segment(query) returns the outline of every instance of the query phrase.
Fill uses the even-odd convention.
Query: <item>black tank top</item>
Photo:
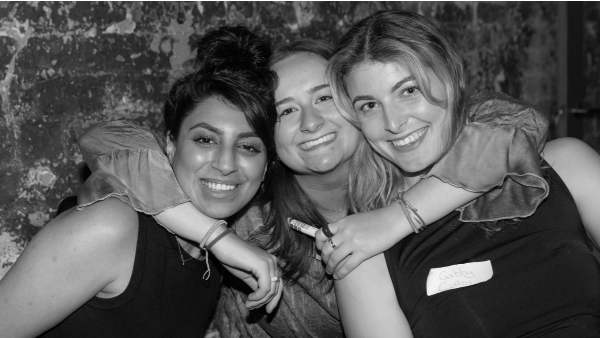
[[[55,327],[40,337],[146,337],[203,337],[215,310],[221,278],[221,273],[211,260],[211,276],[207,282],[202,277],[206,269],[206,261],[191,259],[182,264],[175,237],[155,222],[153,218],[138,212],[139,226],[135,260],[132,275],[126,290],[116,297],[108,299],[93,298]],[[184,259],[192,258],[183,249]]]
[[[386,252],[385,256],[398,301],[407,318],[416,337],[600,337],[600,266],[593,252],[593,246],[587,236],[573,199],[563,182],[552,168],[545,170],[549,176],[550,194],[533,215],[512,226],[508,225],[489,239],[485,239],[483,230],[472,224],[459,222],[456,211],[423,231],[409,236]],[[430,269],[491,260],[493,275],[490,280],[478,284],[446,291],[429,296],[426,292],[426,283]]]

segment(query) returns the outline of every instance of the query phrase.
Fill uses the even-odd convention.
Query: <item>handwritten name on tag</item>
[[[428,276],[426,287],[428,296],[449,290],[470,286],[487,281],[493,277],[493,271],[491,262],[489,260],[481,262],[475,262],[455,265],[439,268],[432,268]]]

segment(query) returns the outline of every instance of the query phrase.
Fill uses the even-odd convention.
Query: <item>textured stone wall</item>
[[[584,79],[586,86],[584,100],[581,107],[588,108],[596,108],[600,109],[600,2],[584,2]],[[583,135],[583,140],[600,152],[600,112],[582,117],[584,126]]]
[[[556,38],[557,4],[548,2],[285,2],[226,2],[60,2],[0,2],[0,211],[0,279],[13,263],[29,239],[52,217],[61,198],[76,193],[85,169],[75,138],[90,124],[109,119],[129,119],[154,131],[159,131],[161,124],[160,110],[163,92],[171,74],[190,56],[190,39],[209,28],[222,24],[244,24],[258,29],[278,43],[308,37],[334,42],[356,21],[378,10],[396,8],[416,11],[432,18],[448,29],[464,57],[470,90],[500,90],[538,105],[546,112],[553,113],[556,108]],[[586,26],[589,40],[590,65],[595,65],[588,75],[598,88],[598,13],[598,3],[588,5],[590,23]],[[588,99],[598,105],[598,95],[590,95]]]

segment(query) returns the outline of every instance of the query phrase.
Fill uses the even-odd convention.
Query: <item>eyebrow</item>
[[[223,131],[214,127],[214,126],[204,122],[203,122],[196,124],[189,128],[188,132],[199,128],[204,129],[210,131],[219,135],[223,135]],[[245,138],[258,137],[258,135],[253,131],[249,132],[243,132],[238,134],[237,137],[240,138]]]
[[[328,84],[322,84],[309,89],[308,92],[309,94],[313,94],[325,88],[329,88],[331,86]],[[286,103],[291,102],[294,100],[292,97],[287,97],[275,103],[275,107]]]
[[[290,97],[288,97],[283,99],[279,101],[278,100],[275,104],[275,108],[276,107],[283,104],[293,101],[294,100]]]
[[[405,83],[409,81],[415,80],[413,79],[415,78],[411,75],[401,80],[393,86],[391,90],[390,89],[390,93],[392,93],[394,92],[399,88]]]
[[[309,89],[308,93],[311,94],[313,94],[318,91],[325,88],[329,88],[331,86],[328,84],[324,84],[317,86],[310,89]]]
[[[405,78],[404,78],[397,83],[391,88],[390,93],[393,93],[405,83],[414,80],[414,76],[409,76]],[[354,105],[357,101],[368,100],[374,100],[374,97],[370,95],[365,95],[361,96],[357,96],[353,99],[352,104]]]

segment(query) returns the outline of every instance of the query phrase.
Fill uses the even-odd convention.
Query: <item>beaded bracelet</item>
[[[227,226],[227,222],[223,220],[220,220],[214,224],[209,230],[201,241],[200,244],[200,249],[204,250],[206,262],[207,270],[204,274],[203,277],[204,280],[208,280],[210,277],[209,255],[209,253],[207,247],[206,249],[206,244],[208,240],[212,234],[220,225],[224,225]],[[210,243],[213,244],[215,243]]]
[[[404,192],[400,192],[399,197],[395,199],[395,202],[399,204],[403,210],[404,213],[412,228],[415,233],[419,233],[419,231],[425,229],[426,225],[425,223],[418,213],[416,208],[415,208],[409,203],[404,199]]]

